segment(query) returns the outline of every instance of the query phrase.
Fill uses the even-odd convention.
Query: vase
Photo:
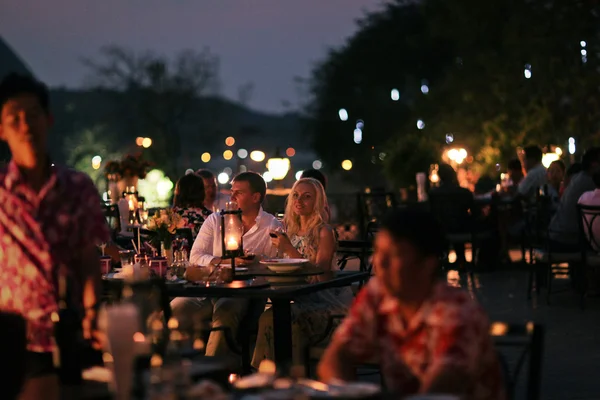
[[[165,248],[165,242],[161,242],[161,255],[166,258],[167,262],[167,265],[170,267],[173,263],[173,251],[172,247],[168,249]]]

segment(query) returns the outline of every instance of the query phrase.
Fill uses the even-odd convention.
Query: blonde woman
[[[306,258],[315,266],[324,270],[325,274],[312,277],[313,281],[330,279],[335,263],[336,240],[333,228],[325,222],[327,218],[327,201],[323,187],[317,180],[310,178],[302,178],[295,183],[287,199],[283,222],[287,233],[272,232],[276,237],[272,238],[273,245],[278,248],[279,253],[291,258]],[[352,300],[352,293],[349,287],[326,290],[295,299],[292,308],[292,323],[293,361],[295,365],[303,365],[303,349],[324,332],[330,315],[346,313]],[[260,318],[259,329],[252,365],[257,368],[262,360],[274,358],[273,327],[272,310],[268,309]]]

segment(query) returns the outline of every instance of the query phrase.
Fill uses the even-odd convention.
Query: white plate
[[[261,264],[269,266],[269,265],[274,266],[300,266],[304,264],[309,262],[309,260],[308,259],[296,258],[297,259],[292,258],[290,259],[269,259],[261,260],[260,262]]]
[[[334,398],[338,397],[349,398],[360,398],[374,396],[381,393],[381,387],[375,384],[364,382],[346,382],[334,384],[324,384],[324,383],[307,379],[303,379],[298,382],[304,389],[305,394],[314,397]]]

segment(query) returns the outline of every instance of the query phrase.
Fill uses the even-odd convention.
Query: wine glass
[[[274,219],[271,223],[269,227],[269,235],[272,237],[276,237],[275,233],[281,233],[285,234],[286,233],[285,229],[282,224],[278,220]],[[276,258],[280,258],[279,252],[279,248],[277,248],[276,257]]]

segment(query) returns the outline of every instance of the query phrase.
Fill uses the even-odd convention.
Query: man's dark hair
[[[235,176],[232,182],[248,182],[252,193],[259,193],[261,202],[263,201],[266,195],[267,186],[263,178],[258,174],[254,172],[244,172]]]
[[[201,208],[204,206],[205,192],[203,181],[200,176],[193,174],[189,174],[182,177],[177,181],[173,204],[175,207],[186,208]]]
[[[539,146],[535,145],[531,145],[524,148],[525,158],[528,160],[533,161],[538,163],[542,161],[543,154],[541,149]]]
[[[195,172],[195,174],[198,176],[204,179],[215,179],[215,175],[209,170],[205,169],[200,169]]]
[[[430,212],[417,208],[412,207],[405,209],[396,209],[389,213],[382,221],[380,227],[390,233],[395,240],[403,240],[407,241],[413,245],[422,256],[430,256],[441,257],[447,249],[445,235],[443,228],[436,218]]]
[[[596,162],[596,163],[600,162],[600,147],[592,147],[586,151],[582,157],[581,165],[582,163],[583,170],[587,171],[591,168],[592,164]]]
[[[440,179],[441,182],[445,184],[457,184],[458,182],[457,174],[453,167],[452,166],[448,164],[443,163],[439,165],[438,171],[438,175]]]
[[[0,111],[4,107],[5,103],[19,95],[26,94],[31,94],[37,97],[40,105],[46,113],[49,113],[49,95],[47,86],[44,84],[27,75],[22,75],[15,73],[11,73],[0,82]]]
[[[582,171],[583,171],[583,165],[580,163],[574,163],[568,167],[565,174],[566,177],[571,177],[576,174]]]
[[[327,180],[325,176],[321,171],[314,169],[309,169],[304,171],[303,171],[301,175],[301,179],[304,178],[311,178],[315,179],[321,183],[325,191],[327,188]]]
[[[511,171],[517,170],[522,171],[522,165],[520,160],[518,159],[513,159],[509,161],[507,165],[507,169]]]

